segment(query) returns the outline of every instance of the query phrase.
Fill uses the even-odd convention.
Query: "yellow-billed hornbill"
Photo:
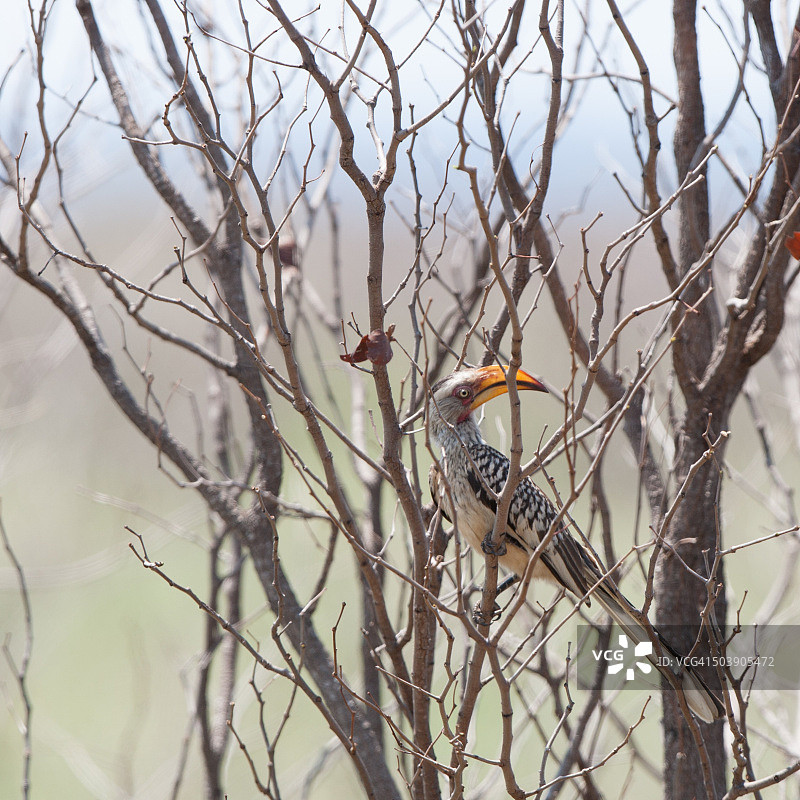
[[[497,366],[458,370],[432,386],[427,415],[427,424],[431,436],[442,449],[441,471],[434,465],[429,476],[432,498],[448,520],[455,523],[459,534],[477,551],[490,552],[498,497],[503,490],[509,474],[509,459],[484,441],[473,413],[483,403],[508,391],[505,369]],[[567,589],[580,598],[590,593],[636,644],[650,640],[639,613],[623,595],[592,551],[571,535],[565,526],[561,526],[544,549],[534,569],[533,577],[546,579]],[[524,574],[530,557],[556,517],[557,512],[549,500],[529,478],[524,478],[513,493],[501,545],[494,550],[501,566],[512,574],[507,586]],[[660,671],[678,676],[689,708],[701,719],[709,723],[723,714],[725,708],[698,675],[687,668],[672,670],[651,657],[652,662]],[[515,381],[518,390],[547,391],[543,384],[519,369]],[[658,636],[663,651],[676,659],[676,651]]]

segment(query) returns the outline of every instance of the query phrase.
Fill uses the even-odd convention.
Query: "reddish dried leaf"
[[[367,356],[373,364],[385,365],[392,359],[393,355],[389,337],[384,331],[376,330],[368,334]]]
[[[371,331],[368,335],[363,336],[354,351],[340,356],[341,360],[352,364],[368,360],[375,364],[385,365],[392,359],[393,353],[390,344],[394,326],[390,326],[388,335],[382,331],[378,330]]]
[[[795,259],[800,259],[800,232],[794,232],[791,236],[787,236],[784,243],[786,247]]]
[[[345,361],[351,364],[367,360],[368,354],[368,336],[363,336],[353,353],[347,353],[344,355],[340,355],[341,360]]]

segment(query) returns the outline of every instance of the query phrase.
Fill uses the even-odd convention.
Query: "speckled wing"
[[[515,490],[509,510],[507,535],[511,544],[524,547],[528,554],[532,553],[548,530],[557,513],[548,499],[529,478],[525,478]],[[578,596],[582,596],[602,577],[602,572],[589,553],[570,534],[565,528],[560,528],[540,557],[558,582]],[[482,443],[468,447],[472,461],[480,473],[480,477],[471,469],[470,484],[481,501],[496,511],[496,503],[487,487],[497,494],[501,493],[508,477],[509,461],[503,454],[486,444]]]

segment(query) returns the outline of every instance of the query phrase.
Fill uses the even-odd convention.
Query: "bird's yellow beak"
[[[509,391],[506,379],[507,368],[494,365],[480,368],[478,372],[480,376],[474,390],[474,397],[469,410],[473,411],[488,401]],[[516,375],[516,385],[518,390],[548,391],[544,385],[519,368]]]

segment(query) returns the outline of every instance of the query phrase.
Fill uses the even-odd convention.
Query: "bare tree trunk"
[[[679,505],[664,538],[667,546],[656,568],[659,625],[680,625],[672,639],[686,653],[692,648],[702,614],[724,630],[726,611],[723,565],[720,561],[710,590],[691,570],[708,577],[714,553],[721,548],[721,467],[730,415],[751,367],[772,347],[782,327],[787,255],[764,223],[782,220],[789,231],[796,225],[798,147],[787,141],[747,255],[738,274],[734,298],[727,300],[725,319],[721,319],[709,267],[684,292],[681,298],[690,313],[677,310],[673,325],[676,332],[673,363],[686,408],[676,432],[675,485],[682,488]],[[692,800],[705,789],[705,795],[720,797],[727,791],[722,722],[700,726],[703,741],[692,735],[673,692],[664,693],[664,755],[665,797],[669,800]],[[706,135],[697,45],[695,0],[675,0],[673,7],[675,63],[679,94],[674,152],[679,181],[700,163],[710,144]],[[779,129],[779,142],[796,128],[799,111],[794,99],[798,56],[797,35],[785,64],[780,63],[768,3],[754,2],[749,5],[768,70]],[[707,181],[703,181],[683,194],[679,201],[678,278],[684,276],[701,261],[711,241]],[[703,463],[685,488],[683,482],[701,459]],[[717,597],[710,608],[711,592]]]
[[[667,548],[657,564],[656,583],[658,601],[657,618],[659,626],[671,626],[670,638],[681,653],[691,652],[708,598],[705,584],[685,567],[707,577],[719,532],[720,461],[710,460],[703,465],[692,481],[665,535]],[[674,466],[675,486],[682,486],[691,469],[717,437],[728,418],[728,408],[712,408],[697,384],[708,368],[720,324],[713,296],[700,300],[711,284],[711,264],[686,290],[683,299],[695,312],[687,315],[677,310],[675,324],[681,319],[674,355],[675,374],[688,405],[676,436],[676,462]],[[703,785],[717,797],[725,792],[725,762],[722,721],[707,725],[700,723],[708,760],[705,771],[698,748],[681,710],[676,692],[666,690],[663,695],[664,789],[665,800],[692,800],[700,795]],[[678,83],[678,116],[673,145],[679,181],[683,181],[700,151],[706,134],[696,34],[696,0],[675,0],[673,7],[674,35],[673,51]],[[701,256],[710,236],[708,182],[704,180],[680,196],[679,207],[678,277],[683,278]],[[724,591],[713,609],[713,618],[723,627],[727,616]]]
[[[719,522],[720,466],[722,451],[716,457],[703,465],[688,488],[687,493],[666,534],[665,541],[678,555],[666,551],[660,558],[656,574],[658,604],[657,619],[659,626],[669,626],[669,637],[679,652],[688,653],[692,650],[699,627],[700,615],[708,599],[705,585],[687,570],[686,566],[705,576],[713,559]],[[667,800],[690,800],[702,796],[706,777],[697,746],[681,710],[676,693],[665,686],[663,694],[664,796]],[[707,420],[694,408],[688,412],[677,440],[676,482],[681,485],[692,465],[708,450],[704,435],[715,438],[721,428],[715,417],[706,435]],[[716,797],[724,795],[726,774],[723,736],[724,720],[708,725],[698,722],[707,750],[710,775]],[[712,618],[722,626],[725,620],[726,608],[725,595],[723,591],[714,606]],[[721,565],[716,578],[723,581]]]

